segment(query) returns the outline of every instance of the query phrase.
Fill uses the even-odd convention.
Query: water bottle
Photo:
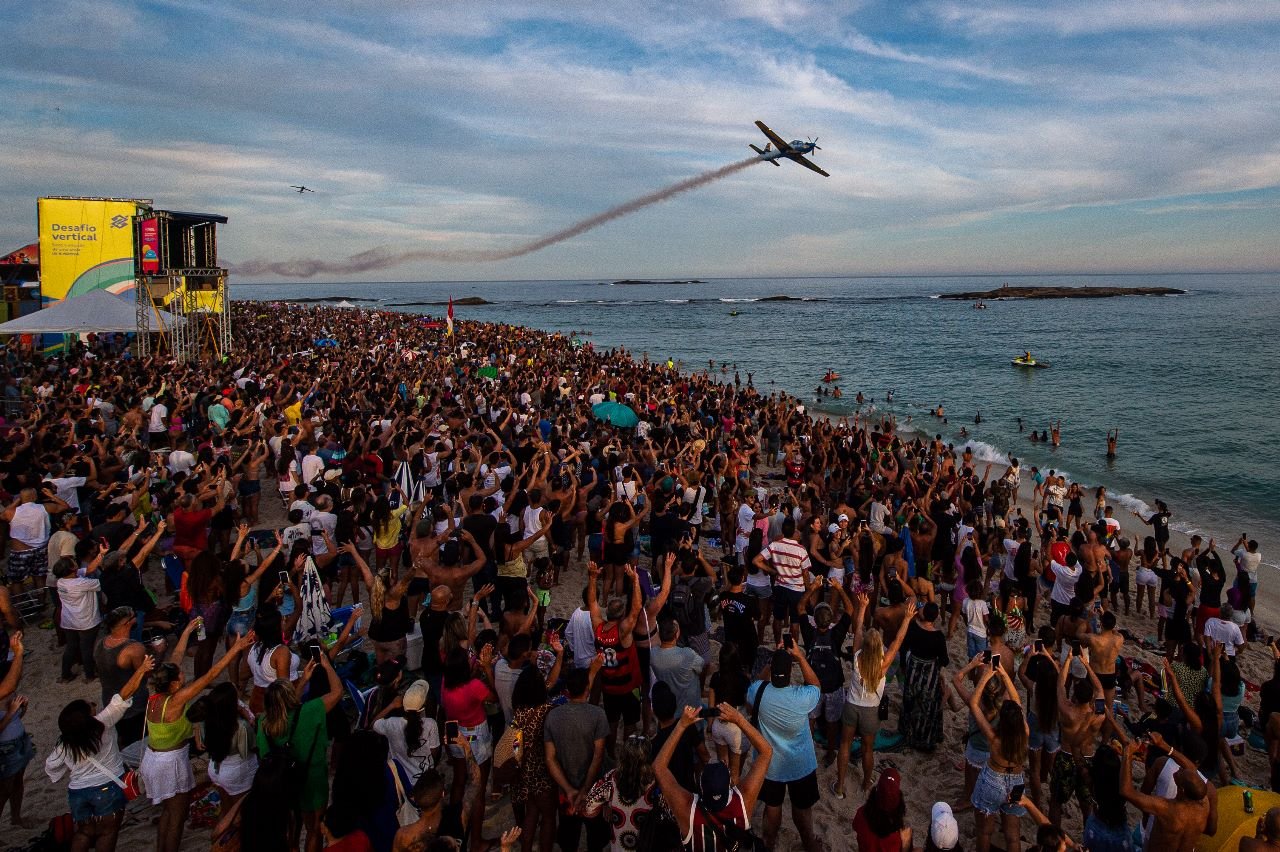
[[[206,640],[207,636],[204,621],[202,617],[197,617],[196,637],[197,641],[202,642]]]

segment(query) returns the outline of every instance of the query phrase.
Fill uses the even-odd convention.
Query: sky
[[[219,253],[224,264],[300,259],[339,260],[368,250],[498,250],[537,239],[621,203],[750,155],[747,143],[765,143],[752,121],[760,118],[787,139],[817,137],[827,180],[794,164],[757,165],[529,256],[490,264],[417,260],[349,277],[352,281],[1078,272],[1280,271],[1280,3],[1275,0],[837,2],[705,0],[696,3],[352,0],[122,2],[118,0],[52,0],[6,9],[6,49],[0,52],[0,254],[36,238],[35,199],[42,195],[145,197],[161,208],[224,214]],[[262,274],[232,284],[289,280]],[[305,184],[316,192],[299,196],[288,185]]]

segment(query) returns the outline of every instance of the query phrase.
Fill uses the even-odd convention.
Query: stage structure
[[[216,225],[228,222],[225,216],[145,209],[134,220],[134,255],[137,260],[137,343],[140,356],[154,352],[182,360],[210,353],[220,356],[228,353],[231,341],[227,270],[218,265]],[[162,317],[161,310],[185,318],[185,323],[167,326]]]

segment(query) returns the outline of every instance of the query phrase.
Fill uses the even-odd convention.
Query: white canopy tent
[[[138,331],[135,300],[117,296],[105,290],[94,290],[82,295],[55,303],[32,314],[0,324],[0,335],[33,334],[127,333]],[[165,311],[152,311],[148,318],[151,330],[159,332],[161,324],[165,330],[186,323],[185,319]]]

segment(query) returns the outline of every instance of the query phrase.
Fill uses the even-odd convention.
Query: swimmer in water
[[[982,421],[982,417],[979,409],[976,415],[974,421],[975,425],[980,425]]]
[[[1039,438],[1038,433],[1033,430],[1030,434],[1029,438],[1033,442],[1039,442]]]
[[[1016,418],[1019,433],[1024,432],[1024,425],[1023,420],[1020,416]]]
[[[968,435],[967,428],[962,426],[960,432],[960,437],[967,437]],[[944,418],[944,424],[946,421]]]
[[[1118,429],[1108,430],[1106,444],[1106,459],[1113,460],[1117,457]]]
[[[1055,448],[1060,446],[1060,433],[1061,421],[1059,420],[1051,427],[1052,443]]]

